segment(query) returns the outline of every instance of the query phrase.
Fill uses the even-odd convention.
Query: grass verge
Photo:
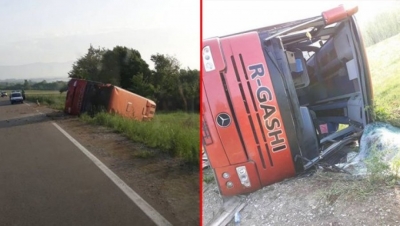
[[[204,175],[203,177],[203,181],[207,184],[208,184],[212,183],[215,179],[214,180],[214,175]]]
[[[387,39],[367,48],[367,52],[374,94],[374,109],[377,121],[388,122],[395,126],[400,127],[400,79],[397,78],[400,73],[400,35],[395,36]]]
[[[26,96],[26,100],[29,101],[36,103],[38,101],[41,105],[43,104],[55,109],[59,110],[63,110],[65,105],[65,95],[55,94],[48,95],[34,94],[28,94],[27,92]]]
[[[173,113],[158,113],[151,122],[141,122],[124,118],[118,115],[113,115],[106,113],[99,113],[92,117],[91,117],[86,114],[81,115],[81,119],[86,122],[93,124],[105,126],[110,128],[125,135],[133,141],[144,143],[149,147],[158,148],[172,156],[181,158],[189,163],[199,165],[199,114],[191,114],[179,112]],[[142,152],[139,157],[145,158],[154,156]]]
[[[329,173],[316,172],[316,176],[317,180],[323,182],[327,185],[326,189],[322,189],[322,195],[331,206],[340,196],[341,198],[354,200],[355,199],[364,200],[384,188],[392,187],[397,184],[399,178],[399,174],[400,159],[395,158],[389,163],[383,160],[385,155],[385,151],[379,151],[377,147],[372,146],[369,156],[364,162],[365,162],[367,170],[367,174],[365,178],[355,178],[353,177],[347,178],[340,175],[333,175]]]

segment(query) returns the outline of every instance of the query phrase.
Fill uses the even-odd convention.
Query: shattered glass
[[[338,164],[336,166],[344,169],[354,175],[366,175],[367,171],[366,160],[368,160],[373,154],[377,153],[382,162],[386,163],[390,166],[393,171],[396,167],[396,162],[400,162],[400,128],[398,128],[386,123],[377,122],[367,125],[364,129],[363,135],[360,140],[359,149],[359,153],[353,152],[348,153],[347,158],[347,162]]]

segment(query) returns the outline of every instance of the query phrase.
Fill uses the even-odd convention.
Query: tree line
[[[67,86],[67,82],[61,81],[48,82],[44,80],[40,82],[33,82],[29,80],[24,80],[24,82],[22,83],[7,83],[9,82],[4,83],[0,83],[0,89],[9,90],[59,90],[61,93],[61,90],[65,91]]]
[[[199,78],[200,74],[198,70],[193,70],[189,68],[182,68],[178,60],[174,57],[162,54],[156,54],[152,55],[150,60],[154,63],[154,70],[151,70],[146,62],[137,50],[121,46],[117,46],[112,49],[94,48],[91,44],[87,53],[81,57],[73,64],[72,69],[68,74],[70,78],[78,78],[112,84],[153,100],[157,103],[157,109],[165,111],[175,111],[179,110],[195,112],[199,110]]]

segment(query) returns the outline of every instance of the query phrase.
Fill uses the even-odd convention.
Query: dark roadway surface
[[[11,105],[7,98],[0,98],[0,225],[114,225],[154,225],[150,218],[140,209],[87,157],[50,122],[46,116],[38,114],[34,106],[28,106],[24,104]]]

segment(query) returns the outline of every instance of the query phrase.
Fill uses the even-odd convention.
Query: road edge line
[[[168,221],[159,213],[142,198],[131,188],[121,179],[89,151],[82,145],[70,135],[56,123],[52,121],[52,124],[72,142],[76,146],[99,168],[108,176],[110,180],[114,182],[137,206],[156,224],[162,226],[173,225]]]

